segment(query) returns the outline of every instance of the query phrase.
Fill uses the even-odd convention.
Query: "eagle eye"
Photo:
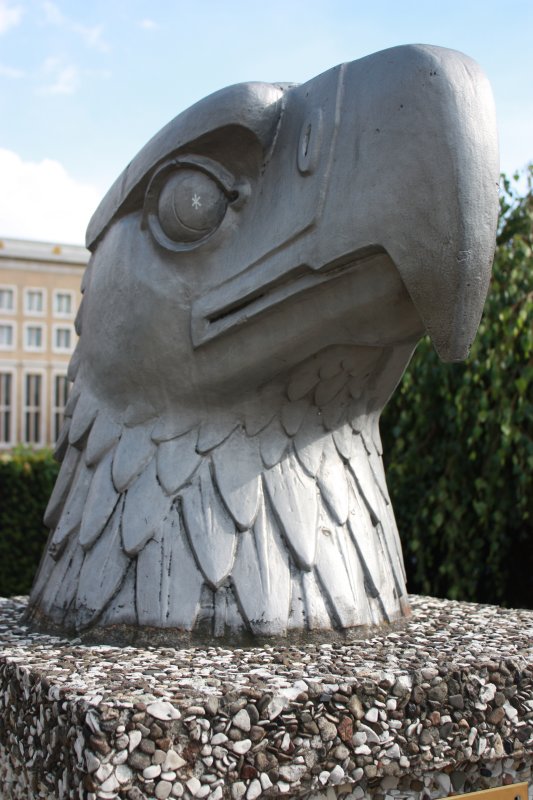
[[[233,177],[217,164],[208,159],[195,156],[170,161],[163,165],[153,177],[147,190],[145,200],[144,219],[147,223],[154,237],[162,246],[175,251],[191,249],[200,244],[218,229],[224,218],[229,204],[237,199],[239,193],[235,190]]]
[[[158,212],[161,228],[168,237],[174,241],[191,242],[199,241],[218,228],[226,212],[228,199],[217,183],[204,173],[187,168],[178,170],[168,178],[159,196]]]

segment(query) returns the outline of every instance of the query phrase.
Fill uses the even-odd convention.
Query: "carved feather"
[[[96,417],[98,410],[98,403],[91,393],[86,390],[83,390],[77,403],[74,410],[69,430],[69,441],[71,445],[81,448],[82,444],[90,429]]]
[[[81,354],[80,343],[79,340],[72,354],[68,365],[67,372],[67,377],[70,382],[74,382],[75,381],[79,371],[81,363]]]
[[[77,403],[80,397],[81,393],[81,382],[75,382],[70,389],[70,390],[66,405],[64,411],[64,417],[71,419]]]
[[[76,593],[79,575],[84,558],[84,554],[75,537],[71,537],[61,557],[50,572],[49,577],[39,599],[39,603],[43,612],[49,616],[51,620],[57,624],[62,623],[66,612]]]
[[[53,455],[55,460],[60,463],[62,462],[69,446],[69,435],[71,419],[69,418],[64,418],[63,424],[61,430],[54,447]]]
[[[287,397],[292,401],[302,399],[315,387],[319,380],[319,365],[315,359],[311,359],[299,368],[297,368],[291,378],[287,387]]]
[[[371,614],[364,586],[364,578],[362,569],[349,536],[344,528],[333,526],[324,526],[319,529],[316,569],[322,591],[327,596],[338,626],[346,627],[371,623]]]
[[[287,551],[281,540],[271,515],[266,514],[264,503],[261,503],[253,531],[246,531],[240,535],[238,549],[232,574],[232,578],[241,607],[252,631],[259,635],[264,633],[281,635],[285,633],[289,614],[291,578]]]
[[[303,399],[285,403],[281,409],[281,422],[288,436],[294,436],[298,431],[302,423],[310,405],[310,401],[307,397]]]
[[[271,504],[278,519],[287,542],[299,567],[304,570],[311,570],[314,564],[316,548],[318,510],[317,488],[314,480],[306,475],[293,454],[289,453],[281,462],[264,473],[264,479]]]
[[[198,453],[205,454],[212,450],[226,440],[239,423],[234,413],[217,413],[215,419],[212,420],[210,414],[206,411],[207,419],[201,424],[198,438],[197,447]]]
[[[218,587],[230,573],[234,559],[236,543],[236,535],[235,524],[215,491],[210,472],[209,461],[206,459],[190,485],[183,490],[182,497],[183,514],[190,544],[199,565],[206,579],[213,588]]]
[[[49,547],[51,554],[58,558],[67,540],[80,525],[86,501],[93,475],[92,471],[85,464],[82,458],[80,458],[72,484],[59,521],[54,531]]]
[[[335,397],[327,404],[321,407],[322,419],[323,425],[326,430],[334,431],[345,421],[350,404],[350,399],[347,391],[344,387],[339,394]]]
[[[331,402],[341,391],[345,385],[347,380],[347,375],[343,372],[339,372],[338,374],[331,378],[319,382],[315,389],[314,396],[315,404],[320,407],[321,407]]]
[[[100,460],[118,441],[122,432],[122,426],[112,421],[103,411],[99,411],[89,434],[84,454],[86,464],[90,466],[97,464]]]
[[[157,448],[157,454],[156,458],[158,478],[165,492],[169,495],[175,494],[190,478],[203,458],[196,451],[196,444],[198,437],[198,430],[194,429],[182,435],[160,443]]]
[[[342,363],[341,359],[337,356],[336,358],[333,354],[324,360],[319,369],[319,376],[321,380],[329,380],[340,374],[342,372],[346,370]]]
[[[380,519],[379,499],[377,495],[379,491],[374,476],[370,467],[367,453],[360,435],[353,436],[353,449],[349,464],[353,476],[360,490],[360,494],[367,506],[374,524]]]
[[[362,500],[358,486],[352,476],[347,475],[350,491],[350,512],[348,516],[348,528],[358,556],[364,576],[364,584],[367,595],[374,598],[378,597],[379,593],[376,581],[378,576],[377,551],[376,543],[377,533],[369,513],[367,505]]]
[[[301,573],[296,572],[291,575],[291,585],[290,600],[289,615],[287,624],[288,630],[305,630],[307,627],[307,621],[305,601],[301,578]]]
[[[186,630],[193,630],[199,606],[203,582],[203,578],[197,566],[178,513],[173,510],[164,521],[161,530],[161,538],[169,547],[168,557],[165,562],[168,566],[168,572],[162,582],[162,595],[166,600],[166,619],[164,624]]]
[[[146,543],[137,558],[136,573],[136,603],[138,620],[140,625],[159,627],[164,626],[165,612],[162,601],[162,575],[168,568],[168,556],[165,552],[165,543],[157,536]]]
[[[90,624],[102,611],[120,587],[130,560],[123,550],[120,531],[124,499],[122,498],[97,542],[86,554],[80,574],[76,602],[78,613],[78,619],[83,620],[86,625]]]
[[[324,445],[324,456],[317,474],[317,482],[323,498],[336,523],[341,526],[346,522],[349,510],[349,493],[345,467],[338,455],[331,436],[326,436],[323,441]]]
[[[282,427],[278,418],[276,416],[265,430],[259,434],[259,440],[261,456],[264,464],[267,468],[272,467],[280,462],[284,455],[289,445],[290,441]]]
[[[79,536],[80,545],[86,550],[92,547],[104,529],[119,499],[119,495],[114,486],[112,479],[111,471],[113,460],[113,454],[111,450],[100,462],[96,468],[94,474],[88,494],[82,518]]]
[[[345,423],[331,433],[338,452],[345,460],[350,460],[353,450],[353,432],[351,426],[347,423]]]
[[[138,620],[136,610],[135,585],[136,585],[136,562],[132,559],[124,574],[122,583],[118,592],[109,602],[103,613],[100,621],[102,625],[138,625]]]
[[[136,602],[140,624],[161,627],[173,627],[185,630],[193,630],[198,610],[203,581],[187,542],[185,532],[181,528],[178,511],[172,509],[163,522],[154,538],[146,544],[137,559]]]
[[[212,458],[214,469],[214,475],[221,497],[236,523],[241,530],[246,530],[252,526],[257,514],[260,500],[262,464],[259,452],[259,444],[257,438],[251,438],[246,435],[243,428],[239,426],[217,449],[213,451]]]
[[[315,406],[310,406],[306,414],[304,421],[296,434],[293,441],[296,454],[301,465],[310,476],[315,477],[319,469],[322,460],[324,443],[326,435],[322,423],[321,415],[319,409]]]
[[[332,621],[325,603],[324,597],[317,582],[314,572],[302,572],[301,575],[306,622],[306,627],[310,630],[329,630],[332,626]]]
[[[243,407],[244,421],[246,432],[250,437],[255,436],[260,432],[265,429],[275,416],[277,409],[277,402],[268,402],[268,399],[264,398],[259,395],[243,403]]]
[[[112,471],[113,482],[118,492],[124,492],[151,460],[155,452],[156,446],[151,437],[151,430],[152,426],[148,424],[128,428],[124,427],[122,434],[115,451],[114,455]]]
[[[200,412],[196,410],[183,409],[178,413],[167,414],[159,418],[152,431],[152,439],[156,444],[180,437],[198,427],[200,420]]]
[[[157,479],[155,461],[153,459],[130,487],[127,492],[122,521],[122,539],[124,548],[128,555],[133,555],[139,552],[151,538],[155,535],[171,507],[171,501],[164,493]]]
[[[382,460],[375,448],[372,440],[367,436],[362,436],[368,455],[368,462],[376,485],[381,495],[381,497],[387,505],[390,505],[390,500],[387,488],[385,475]]]
[[[72,483],[80,456],[80,453],[75,447],[69,446],[66,452],[55,484],[44,515],[44,523],[49,528],[54,528],[58,522],[67,496]]]

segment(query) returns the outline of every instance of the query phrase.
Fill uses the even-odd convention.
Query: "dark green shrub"
[[[383,415],[382,429],[389,487],[403,543],[410,591],[419,593],[533,608],[533,199],[530,168],[527,192],[521,197],[506,178],[502,180],[500,224],[492,282],[480,329],[466,364],[442,365],[427,338],[421,343],[400,386]]]
[[[41,520],[58,472],[59,466],[53,459],[50,451],[43,450],[34,452],[24,448],[17,448],[10,454],[0,457],[0,596],[28,593],[49,533]]]

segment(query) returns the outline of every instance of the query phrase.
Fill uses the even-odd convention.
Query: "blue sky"
[[[81,243],[87,221],[100,197],[143,143],[177,113],[212,91],[232,83],[249,80],[301,82],[338,63],[402,43],[423,42],[465,51],[482,65],[493,86],[499,121],[502,169],[509,173],[533,160],[533,3],[529,0],[511,0],[507,3],[490,0],[442,0],[436,3],[411,1],[307,0],[257,2],[198,0],[194,3],[169,0],[0,0],[0,235]]]

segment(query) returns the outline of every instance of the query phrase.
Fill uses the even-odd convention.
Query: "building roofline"
[[[82,267],[86,265],[90,256],[89,251],[82,245],[65,244],[54,242],[43,242],[0,237],[0,260],[7,259],[26,260],[62,264],[78,264]]]

